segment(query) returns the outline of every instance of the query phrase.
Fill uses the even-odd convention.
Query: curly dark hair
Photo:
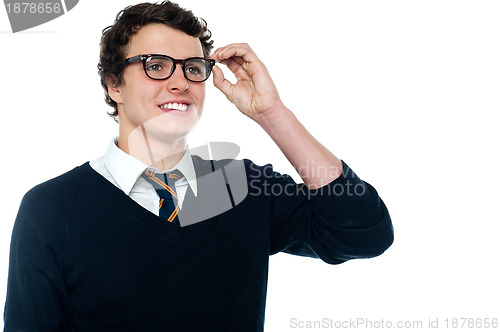
[[[133,35],[138,32],[141,27],[151,23],[160,23],[181,31],[191,36],[199,38],[203,51],[205,57],[209,57],[211,51],[213,47],[213,40],[211,40],[211,32],[208,30],[206,21],[195,16],[192,12],[181,7],[177,4],[169,1],[164,1],[160,3],[143,3],[127,7],[119,12],[116,17],[114,24],[105,28],[102,32],[100,47],[100,56],[98,66],[98,70],[101,80],[101,84],[105,92],[105,100],[107,104],[114,108],[113,112],[107,113],[116,120],[118,115],[117,104],[109,95],[107,84],[112,82],[113,86],[119,86],[123,80],[123,71],[125,67],[125,60],[126,50],[130,40]]]

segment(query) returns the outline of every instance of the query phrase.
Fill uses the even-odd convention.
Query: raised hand
[[[254,52],[247,44],[232,44],[219,48],[209,57],[227,66],[234,74],[237,80],[234,84],[225,78],[223,72],[219,67],[215,66],[213,70],[213,82],[216,87],[225,94],[228,99],[244,114],[258,122],[264,121],[265,118],[283,110],[284,106],[280,98],[277,90],[269,74],[267,69]]]

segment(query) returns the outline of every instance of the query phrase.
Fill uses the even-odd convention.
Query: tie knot
[[[177,169],[174,170],[165,174],[168,179],[173,179],[174,182],[182,178],[183,176],[183,174]]]
[[[167,186],[171,186],[177,181],[183,178],[183,174],[177,169],[173,170],[173,171],[165,173],[156,173],[153,171],[146,170],[143,175],[148,182],[152,183],[154,187],[159,189],[158,187],[165,189],[165,185]]]

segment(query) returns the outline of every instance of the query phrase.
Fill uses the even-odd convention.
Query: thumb
[[[212,70],[213,74],[213,82],[214,86],[218,88],[231,102],[232,100],[232,94],[233,84],[225,78],[223,73],[221,69],[217,66],[215,65]]]

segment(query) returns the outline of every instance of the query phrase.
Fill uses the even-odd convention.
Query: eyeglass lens
[[[164,79],[169,77],[175,69],[175,65],[173,60],[167,57],[153,56],[146,60],[145,69],[148,76],[154,79]],[[185,62],[183,67],[185,75],[190,81],[199,82],[206,80],[210,72],[210,63],[204,59],[190,59]]]

